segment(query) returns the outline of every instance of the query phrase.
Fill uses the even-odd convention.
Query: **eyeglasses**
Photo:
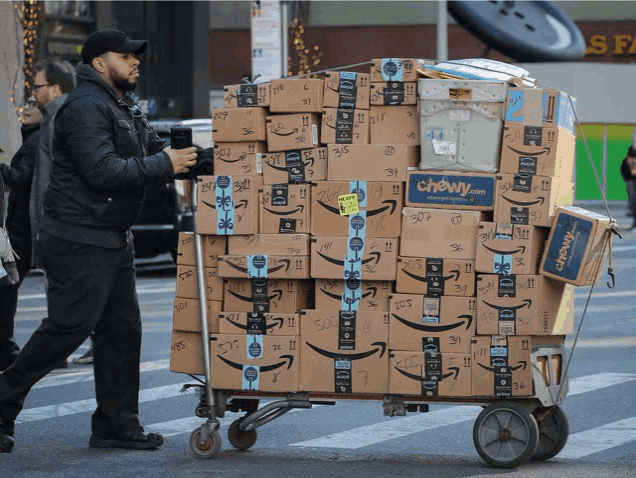
[[[52,86],[52,84],[48,84],[36,85],[34,84],[33,86],[33,90],[37,91],[37,89],[43,87],[48,86]]]

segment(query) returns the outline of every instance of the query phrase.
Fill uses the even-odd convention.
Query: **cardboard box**
[[[347,394],[356,393],[388,393],[388,314],[384,312],[355,312],[306,310],[301,317],[301,380],[300,389],[304,391],[326,392]]]
[[[403,105],[416,105],[418,96],[417,91],[417,82],[399,82],[387,82],[371,83],[370,92],[370,104],[374,106]]]
[[[453,297],[449,296],[435,297],[425,297],[421,295],[401,294],[393,294],[390,299],[390,307],[389,348],[393,350],[408,350],[437,353],[455,353],[470,354],[470,342],[475,333],[476,299],[471,297]]]
[[[170,371],[175,372],[202,375],[204,374],[204,367],[202,337],[201,333],[177,331],[173,329],[171,338],[170,357]]]
[[[191,299],[199,299],[198,287],[197,272],[196,266],[188,266],[178,264],[176,276],[176,297]],[[223,298],[223,280],[218,274],[218,268],[212,268],[204,267],[204,276],[206,288],[206,300],[217,300],[221,301]]]
[[[267,116],[266,122],[267,132],[267,144],[269,152],[285,151],[303,149],[309,149],[320,145],[319,140],[319,132],[320,116],[316,114],[304,113],[306,114],[284,114],[271,116]]]
[[[564,128],[553,126],[532,126],[514,123],[504,123],[502,143],[500,172],[509,173],[518,173],[542,176],[558,176],[573,177],[576,145],[576,136]]]
[[[309,256],[293,256],[289,255],[281,256],[272,256],[260,254],[253,255],[229,255],[219,257],[219,276],[226,278],[270,279],[308,279],[310,276]]]
[[[212,138],[215,143],[224,142],[243,142],[266,141],[266,132],[265,121],[267,110],[264,108],[254,107],[256,108],[233,108],[213,109],[212,114],[213,125]]]
[[[396,292],[402,293],[421,294],[427,296],[453,296],[468,297],[475,296],[475,260],[462,260],[435,258],[398,257]]]
[[[408,352],[404,351],[390,351],[390,394],[413,395],[431,397],[472,397],[472,385],[471,381],[472,373],[471,358],[470,354]]]
[[[285,392],[293,392],[298,390],[299,368],[298,338],[289,336],[261,335],[213,335],[211,339],[211,386],[218,390],[243,390]]]
[[[262,107],[270,107],[270,83],[260,83],[258,84],[250,84],[230,85],[224,86],[224,108]]]
[[[311,305],[311,282],[302,280],[269,280],[255,279],[251,280],[239,279],[227,279],[225,283],[224,296],[224,310],[235,312],[286,313],[296,313]]]
[[[198,228],[199,234],[227,235],[244,234],[253,234],[258,233],[258,191],[262,183],[262,177],[258,176],[198,176],[197,181],[198,192],[197,199]]]
[[[339,71],[326,71],[324,95],[324,108],[331,108],[360,109],[369,110],[369,105],[370,87],[369,74]]]
[[[574,197],[574,185],[570,176],[566,177],[544,177],[519,174],[499,173],[497,177],[494,218],[494,222],[501,223],[523,224],[537,226],[550,227],[555,210],[559,207],[572,205]]]
[[[339,280],[317,279],[315,282],[315,292],[316,310],[349,310],[372,311],[389,311],[389,297],[393,290],[392,282],[386,281],[375,281]]]
[[[384,59],[374,59],[371,69],[370,79],[372,83],[389,81],[410,82],[417,81],[418,78],[417,69],[430,62],[416,59],[386,58]]]
[[[574,332],[574,295],[573,286],[538,275],[503,275],[481,274],[477,277],[477,334],[482,335],[566,335]]]
[[[322,113],[324,106],[324,87],[325,80],[321,79],[273,79],[271,82],[271,90],[270,111],[273,113]]]
[[[279,255],[307,256],[310,255],[310,238],[309,234],[259,234],[247,236],[233,236],[228,239],[228,255],[248,255],[256,250],[260,253],[274,256]]]
[[[574,135],[576,134],[574,110],[577,106],[577,101],[574,97],[571,102],[566,94],[557,90],[536,88],[510,88],[507,93],[505,119],[508,123],[513,122],[529,126],[541,126],[554,125],[564,128]]]
[[[473,396],[505,398],[516,396],[534,396],[534,390],[531,354],[533,348],[541,345],[550,346],[564,345],[565,336],[475,336],[472,340],[472,380]]]
[[[368,238],[364,241],[364,249],[360,250],[360,241],[358,237],[349,238],[345,237],[312,237],[311,278],[334,279],[351,279],[385,281],[396,281],[396,274],[398,239]]]
[[[402,211],[402,232],[400,246],[400,255],[407,257],[437,257],[447,259],[465,259],[474,260],[476,256],[478,226],[483,217],[481,211],[468,211],[422,208],[409,208],[405,207]]]
[[[173,330],[196,332],[201,332],[201,316],[199,308],[199,300],[195,299],[184,299],[176,297],[174,302],[173,319]],[[219,329],[219,317],[224,305],[221,301],[207,300],[207,320],[209,333],[218,333]]]
[[[216,143],[214,150],[214,172],[217,176],[222,175],[253,175],[262,174],[262,161],[263,155],[266,151],[266,143],[262,142],[245,142],[243,143]]]
[[[311,203],[310,196],[311,186],[302,184],[277,184],[261,188],[259,194],[259,232],[266,234],[297,234],[310,232],[310,207]]]
[[[418,152],[415,146],[400,144],[393,144],[379,145],[375,144],[363,145],[328,145],[329,157],[328,180],[335,180],[393,181],[406,181],[407,172],[408,168],[417,166],[419,158]]]
[[[406,206],[451,209],[493,211],[495,206],[495,181],[496,177],[494,174],[426,171],[413,170],[408,172],[407,181]]]
[[[370,106],[370,131],[369,142],[372,144],[406,144],[415,146],[420,145],[420,124],[417,110],[417,106]]]
[[[267,153],[263,155],[263,177],[265,185],[290,183],[291,184],[299,184],[325,180],[327,179],[327,148],[314,148],[303,150],[292,150],[283,152]]]
[[[542,275],[578,286],[585,286],[597,284],[601,275],[611,234],[611,223],[608,217],[577,207],[563,207],[556,211],[539,270]]]
[[[341,108],[325,108],[322,118],[321,139],[321,143],[326,144],[369,144],[369,111],[357,109],[352,110]]]
[[[235,334],[239,335],[248,334],[265,335],[288,336],[299,336],[300,332],[300,327],[299,314],[283,314],[269,313],[247,312],[222,312],[220,315],[219,334]]]
[[[312,196],[311,233],[315,236],[340,236],[345,237],[350,236],[352,220],[360,236],[369,237],[400,237],[401,219],[400,214],[403,204],[403,183],[399,182],[334,181],[316,182],[312,189]],[[357,194],[360,211],[364,211],[366,215],[366,221],[362,214],[343,216],[340,213],[338,197],[346,194]]]
[[[227,236],[207,235],[200,235],[201,239],[203,252],[203,263],[204,267],[218,267],[218,256],[223,255],[227,253]],[[196,265],[195,250],[195,238],[193,232],[184,232],[179,232],[177,256],[176,263],[179,265]]]
[[[515,225],[502,223],[482,222],[479,226],[477,238],[476,271],[482,273],[537,275],[546,236],[546,230],[535,226]]]

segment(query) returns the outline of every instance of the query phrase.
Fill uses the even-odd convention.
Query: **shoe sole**
[[[75,364],[91,364],[93,363],[93,359],[88,360],[82,359],[73,359],[72,363],[73,362]]]
[[[8,437],[7,436],[8,440],[4,440],[3,439],[4,443],[0,444],[0,453],[10,453],[12,450],[14,446],[15,442],[12,437]]]
[[[151,440],[147,442],[135,442],[129,441],[105,439],[91,434],[89,441],[89,446],[99,448],[117,448],[141,450],[155,449],[164,444],[163,438],[156,440]]]

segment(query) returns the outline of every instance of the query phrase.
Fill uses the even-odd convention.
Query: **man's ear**
[[[60,85],[59,85],[56,84],[51,86],[53,95],[55,97],[61,96],[63,92],[62,91]]]
[[[103,57],[97,57],[93,58],[91,64],[95,70],[101,74],[104,74],[107,70],[106,63]]]

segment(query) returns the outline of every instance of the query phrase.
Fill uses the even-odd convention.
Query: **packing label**
[[[387,86],[383,89],[384,103],[386,105],[400,105],[404,103],[404,82],[392,82],[387,84]]]
[[[495,367],[494,372],[494,395],[497,397],[512,397],[512,372],[511,367],[507,366],[501,366],[499,367]]]
[[[493,272],[497,274],[509,275],[513,273],[512,267],[513,265],[513,258],[512,254],[495,254],[493,258]]]
[[[260,335],[266,335],[266,321],[265,317],[263,313],[257,313],[251,312],[247,314],[247,334]]]
[[[529,207],[513,206],[510,210],[510,220],[512,224],[519,225],[528,225],[530,216]]]
[[[359,304],[362,298],[362,281],[353,279],[355,280],[345,280],[344,287],[344,291],[342,295],[341,310],[350,311],[357,311],[359,308]]]
[[[437,140],[433,139],[432,141],[434,153],[438,155],[442,155],[455,156],[457,153],[457,143],[450,141],[445,141]]]
[[[524,126],[524,139],[523,144],[526,146],[540,146],[542,143],[542,132],[543,128],[538,126]]]
[[[495,239],[499,239],[512,240],[513,236],[513,225],[509,223],[497,223],[495,229]]]
[[[427,290],[425,295],[431,297],[440,297],[444,295],[444,289],[445,283],[444,279],[440,276],[426,276],[427,286]]]
[[[498,297],[507,297],[516,298],[516,275],[512,274],[510,275],[500,275],[497,279],[498,283],[498,287],[497,291],[498,293]]]
[[[351,110],[355,109],[357,96],[357,74],[354,72],[340,72],[339,77],[339,99],[338,108],[348,109]]]
[[[575,280],[579,274],[587,245],[590,239],[593,224],[591,221],[564,213],[560,213],[553,227],[553,234],[546,253],[546,259],[543,267],[545,271],[570,280]]]
[[[414,204],[453,205],[459,208],[463,206],[494,206],[495,190],[495,180],[494,176],[485,177],[481,176],[461,176],[445,173],[419,172],[410,174],[407,191],[408,201]]]
[[[284,206],[288,206],[289,189],[287,184],[276,184],[272,186],[271,193],[271,202],[272,206],[279,207]]]
[[[235,228],[235,205],[233,197],[233,182],[231,176],[219,176],[216,178],[215,191],[215,198],[217,225],[216,223],[217,235],[233,235]]]
[[[443,258],[426,258],[426,276],[436,276],[441,277],[443,274]]]
[[[338,198],[339,211],[341,216],[348,216],[354,214],[359,214],[360,210],[357,194],[347,194],[343,195],[339,195]]]
[[[262,165],[262,161],[263,153],[256,153],[256,170],[257,174],[262,174],[263,170]]]
[[[246,359],[263,359],[264,355],[263,335],[247,335],[246,338],[247,345],[246,350]]]
[[[288,182],[291,184],[300,184],[306,182],[305,171],[305,167],[301,157],[301,150],[294,150],[285,152],[285,159],[286,167],[288,174]]]
[[[258,85],[254,84],[248,85],[240,85],[237,91],[237,101],[238,107],[257,107],[258,105],[257,89]]]
[[[346,350],[353,351],[356,347],[356,311],[339,311],[339,325],[338,346],[338,350]]]
[[[353,110],[344,109],[338,108],[336,116],[336,135],[335,139],[337,144],[353,144],[353,136],[354,120],[355,114]]]
[[[288,234],[296,232],[297,224],[297,220],[288,218],[279,218],[279,234]]]
[[[532,175],[516,174],[513,180],[512,190],[516,192],[530,193],[532,189]]]
[[[266,278],[268,270],[268,255],[247,255],[247,260],[248,278]]]
[[[364,235],[360,237],[356,236],[349,236],[348,241],[348,246],[347,255],[344,268],[344,280],[361,280],[362,259],[364,255],[365,241]],[[357,218],[361,216],[353,216]]]
[[[334,379],[335,377],[334,389],[336,393],[352,393],[352,367],[351,360],[344,357],[334,359]]]
[[[251,279],[252,294],[253,306],[253,311],[259,313],[265,313],[269,312],[269,301],[268,294],[267,279]]]
[[[383,81],[389,82],[393,81],[402,82],[404,75],[404,70],[402,62],[399,58],[390,58],[386,59],[382,59],[381,66],[381,73]]]
[[[431,353],[439,353],[441,349],[440,348],[440,337],[422,337],[422,349],[426,354]]]
[[[537,171],[537,166],[538,162],[537,157],[531,156],[519,156],[519,162],[518,169],[519,173],[531,175],[536,175]]]
[[[242,373],[242,390],[259,390],[260,372],[260,366],[252,365],[244,365]]]
[[[432,323],[439,324],[440,318],[440,298],[424,298],[423,304],[422,317],[422,323]]]

